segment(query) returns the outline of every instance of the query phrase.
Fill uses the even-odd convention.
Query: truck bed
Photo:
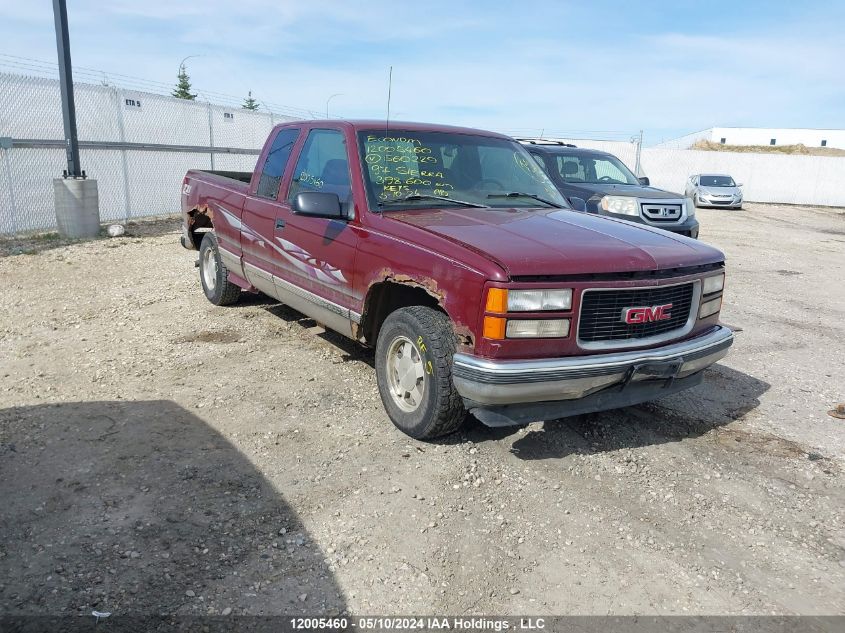
[[[188,175],[196,175],[200,174],[214,177],[217,179],[224,179],[238,181],[242,183],[249,184],[252,177],[252,172],[241,172],[217,170],[191,170]]]

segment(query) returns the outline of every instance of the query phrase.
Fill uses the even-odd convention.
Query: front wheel
[[[216,305],[229,305],[237,302],[242,289],[228,280],[228,270],[221,259],[216,237],[211,233],[205,233],[200,246],[200,277],[204,293],[209,301]]]
[[[385,408],[391,420],[398,429],[415,439],[430,439],[457,431],[466,417],[462,399],[453,386],[451,370],[456,340],[449,318],[441,312],[422,306],[414,306],[396,310],[388,316],[380,330],[376,345],[376,372],[379,391]]]

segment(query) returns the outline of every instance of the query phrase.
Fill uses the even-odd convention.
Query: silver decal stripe
[[[218,242],[218,247],[222,261],[228,270],[237,272],[241,270],[241,261],[239,256],[225,248]]]
[[[270,273],[250,263],[244,262],[244,268],[258,277],[263,279],[267,281],[272,281],[274,276]]]
[[[351,310],[293,284],[274,275],[271,277],[277,285],[289,292],[309,301],[315,305],[352,320],[357,323],[360,323],[361,315]]]
[[[226,220],[232,227],[236,229],[241,230],[243,227],[241,220],[231,211],[219,204],[219,202],[212,202],[211,205],[215,206],[218,211],[222,213]]]
[[[253,273],[264,280],[272,282],[281,289],[308,301],[316,306],[320,307],[343,317],[351,319],[354,323],[360,323],[361,319],[361,314],[346,308],[293,284],[247,262],[244,262],[244,267],[248,272]]]

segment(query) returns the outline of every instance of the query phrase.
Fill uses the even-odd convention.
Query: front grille
[[[667,333],[684,328],[689,318],[694,296],[694,282],[670,286],[630,289],[600,289],[586,290],[582,293],[580,317],[578,327],[578,341],[586,343],[643,339]],[[623,312],[626,308],[659,306],[671,303],[670,319],[633,324],[626,323],[623,319]]]
[[[680,219],[682,212],[682,206],[677,204],[647,204],[643,203],[641,206],[643,215],[646,219],[652,222],[674,222]]]

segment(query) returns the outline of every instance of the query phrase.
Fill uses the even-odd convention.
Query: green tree
[[[256,100],[252,98],[252,94],[250,89],[247,97],[241,107],[248,110],[255,111],[259,109],[259,104]]]
[[[177,77],[177,83],[176,87],[172,93],[172,96],[182,99],[193,100],[198,96],[194,93],[191,93],[191,82],[183,63],[180,67]]]

